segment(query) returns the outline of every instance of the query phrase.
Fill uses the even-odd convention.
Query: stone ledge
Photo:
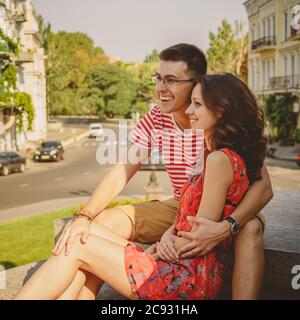
[[[292,277],[291,270],[294,265],[300,265],[300,216],[299,212],[300,196],[300,191],[290,191],[286,192],[277,192],[271,202],[264,210],[264,214],[267,220],[267,224],[264,236],[265,250],[265,274],[261,299],[295,299],[300,300],[300,290],[293,290],[291,286]],[[6,273],[7,289],[0,289],[0,300],[12,298],[18,290],[42,264],[44,260],[7,270]],[[125,298],[105,284],[99,292],[97,296],[97,300],[124,300]],[[224,287],[219,298],[223,299],[230,299],[231,293],[231,277],[229,272],[224,282]],[[58,239],[65,223],[71,218],[59,219],[55,221],[55,239]],[[232,259],[227,269],[232,270]]]

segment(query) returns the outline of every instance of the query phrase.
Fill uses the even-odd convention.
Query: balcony
[[[25,63],[33,63],[34,61],[33,53],[31,52],[20,51],[18,56],[16,60],[16,63],[19,65]]]
[[[13,15],[12,16],[12,20],[17,23],[22,23],[26,21],[26,10],[24,5],[19,5],[16,9]]]
[[[300,40],[300,29],[297,29],[299,30],[293,28],[292,26],[291,29],[291,35],[289,39],[290,40],[295,41]]]
[[[276,37],[274,36],[270,37],[264,37],[251,42],[251,48],[252,50],[261,51],[274,49],[276,45]]]
[[[299,90],[300,88],[300,75],[290,75],[292,76],[273,77],[269,79],[269,84],[267,90],[282,90],[286,91],[293,90]]]

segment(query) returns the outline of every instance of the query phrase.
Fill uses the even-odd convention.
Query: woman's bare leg
[[[94,274],[99,278],[106,282],[123,295],[130,299],[137,299],[131,289],[127,276],[124,263],[124,246],[112,242],[97,236],[90,234],[86,243],[82,244],[79,238],[75,240],[70,254],[66,257],[63,252],[56,256],[52,255],[35,273],[13,299],[15,300],[36,300],[34,299],[46,300],[57,299],[73,281],[79,269],[82,269]]]
[[[73,281],[70,285],[57,299],[60,300],[95,300],[98,293],[104,282],[96,276],[84,270],[78,270],[78,271]],[[94,220],[91,225],[90,234],[93,234],[121,245],[126,245],[127,242],[120,236],[115,233],[102,225],[101,225]]]

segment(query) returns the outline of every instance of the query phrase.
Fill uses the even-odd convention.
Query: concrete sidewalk
[[[66,198],[49,200],[36,203],[19,207],[2,210],[0,212],[0,222],[2,222],[30,216],[41,214],[66,208],[70,207],[75,206],[81,203],[85,203],[89,197],[72,197],[70,198]]]
[[[266,228],[264,235],[266,264],[261,299],[274,300],[291,299],[296,300],[300,300],[300,289],[295,288],[293,279],[297,276],[292,272],[293,267],[300,264],[300,221],[299,217],[300,207],[300,191],[290,191],[276,192],[272,200],[263,211],[267,221]],[[0,300],[10,300],[24,284],[46,260],[33,262],[22,266],[9,269],[0,273],[0,278],[4,279],[6,286],[0,290]],[[124,300],[125,298],[105,284],[98,293],[97,300]],[[223,291],[220,296],[220,299],[231,299],[231,275],[232,265],[228,265],[228,273],[224,280],[224,284]],[[55,238],[58,239],[65,224],[69,218],[55,220]],[[145,246],[138,244],[144,248]]]
[[[0,213],[0,222],[4,222],[13,220],[19,218],[27,217],[46,213],[59,210],[65,208],[67,208],[78,205],[82,203],[86,203],[90,197],[86,196],[84,197],[74,197],[58,199],[54,199],[40,202],[23,206],[1,210]],[[113,200],[137,199],[144,199],[146,194],[138,194],[140,195],[124,196],[118,196]],[[162,197],[163,200],[170,198],[170,194]]]

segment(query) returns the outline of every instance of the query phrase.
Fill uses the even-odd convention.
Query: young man
[[[54,250],[54,254],[58,254],[63,248],[69,254],[75,236],[81,235],[82,242],[86,242],[89,232],[106,238],[97,226],[104,226],[126,239],[144,243],[153,243],[159,240],[158,250],[160,257],[169,260],[174,259],[176,252],[173,245],[174,237],[174,230],[172,225],[177,212],[180,189],[193,169],[199,156],[196,148],[202,143],[195,135],[191,136],[183,131],[190,128],[190,122],[185,112],[190,103],[190,98],[195,79],[206,73],[207,65],[204,54],[196,46],[185,44],[178,44],[162,51],[160,55],[160,62],[157,72],[154,77],[159,104],[140,120],[131,139],[132,144],[128,148],[128,153],[131,148],[135,148],[140,156],[137,164],[117,164],[102,180],[99,184],[81,213],[92,220],[91,225],[87,219],[77,219],[67,225]],[[231,216],[231,221],[214,222],[203,218],[194,218],[193,222],[198,224],[197,230],[190,233],[181,233],[185,237],[194,240],[179,251],[180,257],[189,258],[205,254],[233,233],[235,237],[234,253],[235,257],[232,288],[233,299],[258,299],[262,281],[264,265],[263,242],[262,238],[263,230],[263,218],[256,215],[269,202],[273,195],[270,181],[265,165],[262,170],[262,179],[254,183],[240,204]],[[134,174],[139,170],[142,161],[149,157],[152,148],[158,148],[163,154],[168,151],[169,162],[166,167],[168,173],[174,189],[174,198],[164,201],[155,201],[118,207],[104,210],[108,203],[119,194]],[[91,274],[84,272],[78,273],[72,284],[62,295],[59,299],[94,299],[103,282]],[[169,139],[164,139],[164,131],[169,133]]]

